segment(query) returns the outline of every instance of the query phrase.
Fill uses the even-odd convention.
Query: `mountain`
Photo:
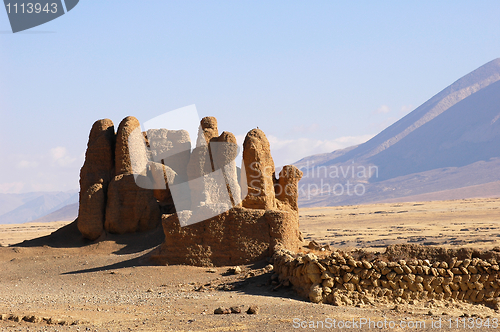
[[[0,215],[0,224],[8,224],[29,222],[51,213],[71,204],[77,203],[79,197],[78,193],[70,192],[41,192],[39,193],[26,194],[5,194],[0,197],[0,203],[2,198],[6,201],[19,201],[19,196],[15,195],[21,195],[26,202],[20,205],[6,213]]]
[[[301,206],[309,206],[358,204],[412,196],[476,186],[500,180],[500,66],[500,58],[486,64],[458,80],[413,111],[365,143],[357,146],[326,154],[311,156],[294,163],[304,171],[299,200]],[[469,195],[465,189],[458,192],[465,196]],[[474,195],[478,195],[478,188],[474,187]]]
[[[38,222],[40,223],[58,221],[71,221],[76,219],[78,215],[79,203],[74,203],[65,206],[59,209],[40,218],[34,220],[31,222]]]
[[[20,206],[37,197],[44,193],[38,192],[29,192],[31,193],[13,194],[0,194],[0,216],[15,209]]]

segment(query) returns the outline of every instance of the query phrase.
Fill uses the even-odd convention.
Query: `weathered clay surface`
[[[107,193],[102,183],[93,183],[85,192],[80,193],[79,215],[77,224],[79,230],[85,238],[92,240],[98,239],[104,230],[105,214],[107,197]]]
[[[86,155],[85,162],[80,172],[80,195],[79,208],[78,227],[83,236],[94,241],[102,234],[104,227],[104,218],[108,185],[113,175],[114,169],[114,159],[115,139],[114,126],[112,121],[108,119],[103,119],[95,122],[90,132]]]
[[[171,168],[160,163],[150,162],[149,164],[154,184],[153,192],[154,196],[158,201],[162,213],[175,213],[175,207],[173,199],[170,190],[169,186],[174,184],[174,182],[178,181],[178,176],[176,172],[171,169]]]
[[[202,266],[217,266],[247,264],[271,256],[276,248],[281,246],[297,250],[299,246],[298,235],[298,215],[290,212],[274,210],[262,210],[239,208],[234,208],[213,218],[181,228],[176,214],[163,216],[163,227],[165,235],[165,241],[157,257],[160,262],[170,264],[184,264]]]
[[[214,167],[214,171],[221,170],[223,174],[228,192],[233,205],[236,206],[240,204],[242,199],[241,196],[241,189],[239,183],[235,159],[238,153],[238,148],[236,138],[232,133],[224,131],[220,136],[211,140],[210,145]]]
[[[203,132],[204,137],[207,144],[211,141],[211,139],[219,136],[218,132],[218,128],[217,121],[215,117],[204,117],[200,122],[200,126]]]
[[[188,131],[182,130],[151,129],[146,132],[150,148],[149,153],[149,159],[158,163],[162,163],[172,169],[180,179],[176,180],[182,182],[187,181],[187,166],[190,160],[191,148],[191,143]]]
[[[281,183],[294,187],[295,191],[289,191],[289,195],[283,196],[282,209],[277,209],[274,185],[274,163],[271,156],[269,143],[263,132],[258,129],[251,130],[245,139],[243,156],[248,182],[248,195],[243,202],[243,208],[240,204],[242,191],[239,184],[238,174],[234,160],[237,153],[236,139],[233,134],[224,131],[219,137],[214,130],[206,132],[206,128],[216,127],[204,125],[217,123],[210,119],[202,119],[199,141],[204,142],[203,138],[211,137],[208,147],[201,145],[194,149],[188,168],[192,201],[191,210],[179,211],[175,214],[163,216],[163,225],[165,236],[165,241],[156,257],[161,263],[198,265],[202,266],[246,264],[268,257],[278,248],[297,250],[302,243],[299,228],[296,189],[301,172],[292,167],[285,167],[288,172]],[[208,217],[199,222],[182,227],[182,220],[202,216],[205,212]],[[229,207],[217,215],[210,213],[227,203]],[[223,177],[217,179],[213,171],[222,173]]]
[[[112,233],[128,233],[144,231],[154,228],[162,221],[166,240],[156,257],[160,262],[171,264],[216,265],[247,264],[270,256],[278,248],[297,250],[301,242],[299,228],[297,202],[297,185],[302,173],[292,166],[286,166],[280,179],[276,180],[269,142],[261,130],[255,128],[249,132],[244,143],[243,159],[244,170],[239,174],[235,161],[238,151],[235,135],[227,131],[218,136],[217,120],[211,116],[201,119],[197,146],[192,152],[188,132],[163,129],[150,130],[146,133],[141,133],[139,121],[133,117],[126,117],[120,124],[117,133],[113,160],[113,145],[109,148],[105,160],[104,175],[85,173],[84,170],[102,161],[100,148],[88,148],[86,166],[82,170],[82,183],[87,183],[88,176],[95,176],[86,187],[82,187],[82,197],[88,205],[82,204],[80,213],[88,228],[95,227],[92,231],[82,232],[87,238],[96,239],[105,230]],[[275,192],[275,182],[292,188],[286,194]],[[103,130],[104,122],[92,132],[89,147],[95,136]],[[111,127],[110,138],[114,143],[115,136]],[[241,176],[250,181],[241,181]],[[248,190],[249,195],[242,201]],[[243,191],[239,183],[244,183]]]
[[[136,181],[133,174],[121,174],[116,176],[111,182],[109,186],[106,213],[105,228],[108,232],[122,234],[144,231],[155,228],[160,223],[161,215],[159,205],[154,196],[153,190],[149,189],[144,189],[137,186]],[[144,181],[148,181],[148,178],[143,177]]]
[[[205,215],[209,218],[219,213],[217,211],[225,211],[233,206],[225,179],[225,167],[224,161],[227,165],[227,176],[236,176],[236,167],[234,162],[237,152],[236,140],[232,134],[228,133],[224,133],[219,137],[211,137],[217,133],[217,123],[214,117],[208,117],[201,120],[198,142],[203,142],[193,150],[188,166],[189,189],[191,194],[191,209],[196,214],[202,214],[198,218],[206,219],[202,216]],[[210,145],[204,145],[209,137],[210,139]],[[233,163],[228,159],[232,157]],[[233,178],[233,184],[237,179]],[[234,188],[236,194],[238,188]],[[234,165],[234,169],[230,168]]]
[[[278,184],[275,188],[276,192],[276,197],[280,202],[285,204],[293,210],[298,212],[298,182],[302,177],[303,173],[296,167],[292,165],[284,166],[279,175]]]
[[[146,143],[140,129],[139,121],[133,117],[126,117],[120,124],[118,130],[115,157],[115,168],[116,176],[112,179],[108,191],[105,221],[105,229],[110,232],[120,234],[147,230],[155,227],[159,224],[161,216],[159,205],[153,194],[151,179],[147,177],[147,171],[148,163]],[[136,184],[141,183],[141,187]]]
[[[128,115],[120,124],[117,132],[116,139],[115,162],[115,175],[124,174],[130,174],[134,173],[141,174],[141,171],[145,169],[147,161],[146,147],[143,134],[140,130],[140,122],[134,117]],[[130,149],[133,151],[132,155],[136,157],[131,159]]]
[[[253,129],[247,135],[243,144],[243,161],[247,182],[248,190],[248,194],[243,201],[243,207],[255,209],[275,209],[276,205],[274,188],[275,168],[274,162],[271,156],[270,145],[263,131],[259,129]]]
[[[191,158],[189,162],[188,169],[189,186],[191,201],[190,209],[194,210],[198,209],[202,206],[209,206],[213,204],[216,204],[221,201],[223,187],[221,181],[214,178],[215,175],[212,170],[210,154],[208,146],[201,146],[196,148],[192,151]]]

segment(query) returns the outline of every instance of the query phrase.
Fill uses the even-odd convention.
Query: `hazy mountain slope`
[[[0,216],[0,224],[22,223],[32,221],[38,218],[42,217],[67,205],[75,203],[78,201],[78,193],[57,192],[55,193],[44,193],[11,211]]]
[[[13,194],[0,194],[0,216],[8,212],[13,210],[31,200],[44,194],[40,192],[29,192],[31,193]]]
[[[293,164],[299,168],[305,168],[313,164],[319,165],[340,157],[344,155],[350,151],[358,147],[360,145],[355,145],[342,149],[336,150],[330,153],[319,154],[303,158]]]
[[[460,79],[433,97],[416,109],[365,143],[343,155],[337,158],[332,159],[324,163],[327,165],[344,162],[351,159],[368,158],[381,152],[394,145],[409,134],[447,110],[454,105],[482,89],[500,80],[500,57],[484,65]]]
[[[304,176],[299,185],[299,201],[302,206],[324,206],[365,203],[467,187],[500,181],[500,60],[496,59],[460,79],[409,114],[368,141],[356,147],[304,158],[295,164],[304,171]],[[366,176],[358,176],[355,171],[374,167],[377,171]],[[352,195],[353,186],[358,184],[358,194]],[[350,184],[351,192],[345,190]],[[488,191],[490,197],[492,185]],[[477,194],[480,187],[474,189]]]
[[[398,201],[408,201],[412,196],[448,190],[454,190],[474,186],[474,196],[466,195],[460,198],[477,197],[491,197],[496,196],[500,197],[500,190],[495,196],[494,189],[490,184],[500,180],[500,158],[494,158],[488,161],[481,161],[461,167],[451,167],[435,169],[423,172],[415,173],[390,179],[373,183],[364,183],[365,193],[359,196],[354,194],[335,195],[330,193],[312,194],[308,196],[307,186],[313,184],[319,185],[312,179],[305,179],[306,183],[299,182],[299,189],[301,185],[303,190],[306,194],[299,195],[299,205],[302,207],[348,205],[363,204],[389,200],[407,197],[407,199]],[[481,185],[484,185],[484,195],[480,195]]]
[[[40,218],[33,220],[33,222],[43,222],[64,221],[71,221],[76,219],[78,215],[78,211],[79,205],[78,203],[72,203],[74,204],[67,205],[55,211]]]
[[[478,161],[500,156],[500,97],[500,81],[490,85],[451,107],[446,111],[409,134],[392,146],[367,159],[368,162],[379,166],[379,179],[372,179],[379,181],[404,175],[445,167],[461,167]]]
[[[493,182],[487,183],[484,184],[446,190],[410,196],[397,198],[382,201],[379,203],[392,203],[414,201],[412,202],[421,201],[448,200],[453,200],[475,198],[481,198],[498,197],[500,190],[500,181]]]

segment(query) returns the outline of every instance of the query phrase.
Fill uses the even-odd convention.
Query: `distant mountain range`
[[[0,194],[0,224],[7,224],[31,222],[57,221],[60,220],[72,220],[76,218],[78,207],[78,202],[79,194],[75,192],[34,192],[23,194]]]
[[[381,201],[418,199],[428,197],[455,197],[460,198],[475,197],[500,196],[497,183],[500,179],[500,58],[486,64],[458,80],[422,105],[365,143],[331,153],[309,156],[295,163],[305,174],[300,182],[299,199],[300,207],[358,204]],[[430,193],[435,195],[421,196]]]

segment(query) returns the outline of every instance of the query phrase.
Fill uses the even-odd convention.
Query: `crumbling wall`
[[[192,152],[188,167],[189,186],[191,194],[191,207],[175,214],[164,214],[162,223],[165,235],[165,240],[155,258],[163,264],[185,264],[203,266],[216,266],[246,264],[271,256],[278,247],[297,250],[302,243],[299,227],[299,220],[297,204],[297,185],[303,173],[294,166],[285,166],[278,180],[275,176],[275,169],[268,140],[260,129],[253,129],[247,135],[243,144],[243,167],[240,180],[234,159],[237,154],[236,139],[231,132],[223,132],[219,137],[216,119],[211,117],[202,119],[196,148]],[[223,176],[217,179],[210,176],[214,171],[222,170]],[[188,221],[193,218],[201,221],[192,224]],[[217,213],[217,209],[221,209],[223,213]],[[204,213],[207,217],[201,218]],[[246,192],[246,197],[241,196]]]
[[[199,266],[224,266],[246,264],[264,259],[272,256],[276,247],[281,246],[292,249],[297,249],[300,243],[297,217],[292,212],[276,210],[248,209],[240,207],[235,207],[219,215],[204,221],[187,226],[181,228],[176,214],[163,216],[163,225],[165,236],[165,241],[162,245],[159,254],[154,257],[160,264],[183,264]]]
[[[135,118],[129,116],[122,120],[116,134],[112,120],[107,119],[99,120],[95,122],[90,132],[85,161],[80,173],[80,201],[78,219],[78,228],[84,237],[93,240],[98,239],[105,231],[118,234],[144,231],[152,229],[159,225],[161,221],[160,205],[154,195],[153,190],[145,189],[137,185],[137,181],[146,182],[150,180],[147,174],[149,163],[144,137],[141,133],[139,121]],[[144,169],[144,174],[136,174],[135,170],[140,168]]]
[[[484,252],[469,250],[449,250],[442,248],[432,248],[428,250],[424,247],[408,245],[390,246],[384,254],[365,254],[355,258],[355,253],[346,253],[338,251],[328,253],[296,253],[281,248],[274,255],[274,270],[279,276],[280,283],[291,286],[302,296],[316,303],[328,303],[336,305],[351,305],[372,303],[376,301],[389,302],[402,302],[414,299],[423,300],[428,299],[465,301],[485,304],[498,309],[500,302],[500,269],[497,261],[499,255],[495,252]],[[432,255],[438,253],[437,259],[432,259]]]
[[[108,119],[103,119],[95,122],[90,132],[89,137],[88,145],[85,157],[85,161],[80,171],[80,190],[79,207],[78,228],[85,237],[92,239],[98,238],[104,230],[107,190],[114,173],[114,156],[116,136],[115,135],[113,122]]]
[[[100,120],[95,123],[90,134],[85,163],[81,171],[81,188],[78,227],[84,237],[95,240],[105,231],[118,234],[144,231],[156,227],[161,221],[165,235],[165,241],[154,257],[163,264],[220,265],[246,264],[271,256],[278,247],[297,250],[302,243],[300,232],[297,201],[298,195],[298,183],[303,173],[294,166],[285,166],[277,180],[269,142],[261,129],[253,129],[248,133],[243,144],[243,169],[239,172],[235,161],[238,151],[236,139],[232,133],[225,131],[219,135],[217,120],[213,117],[206,117],[201,120],[195,148],[191,151],[191,141],[187,131],[161,128],[141,132],[139,121],[133,117],[126,117],[120,124],[115,135],[112,120]]]

